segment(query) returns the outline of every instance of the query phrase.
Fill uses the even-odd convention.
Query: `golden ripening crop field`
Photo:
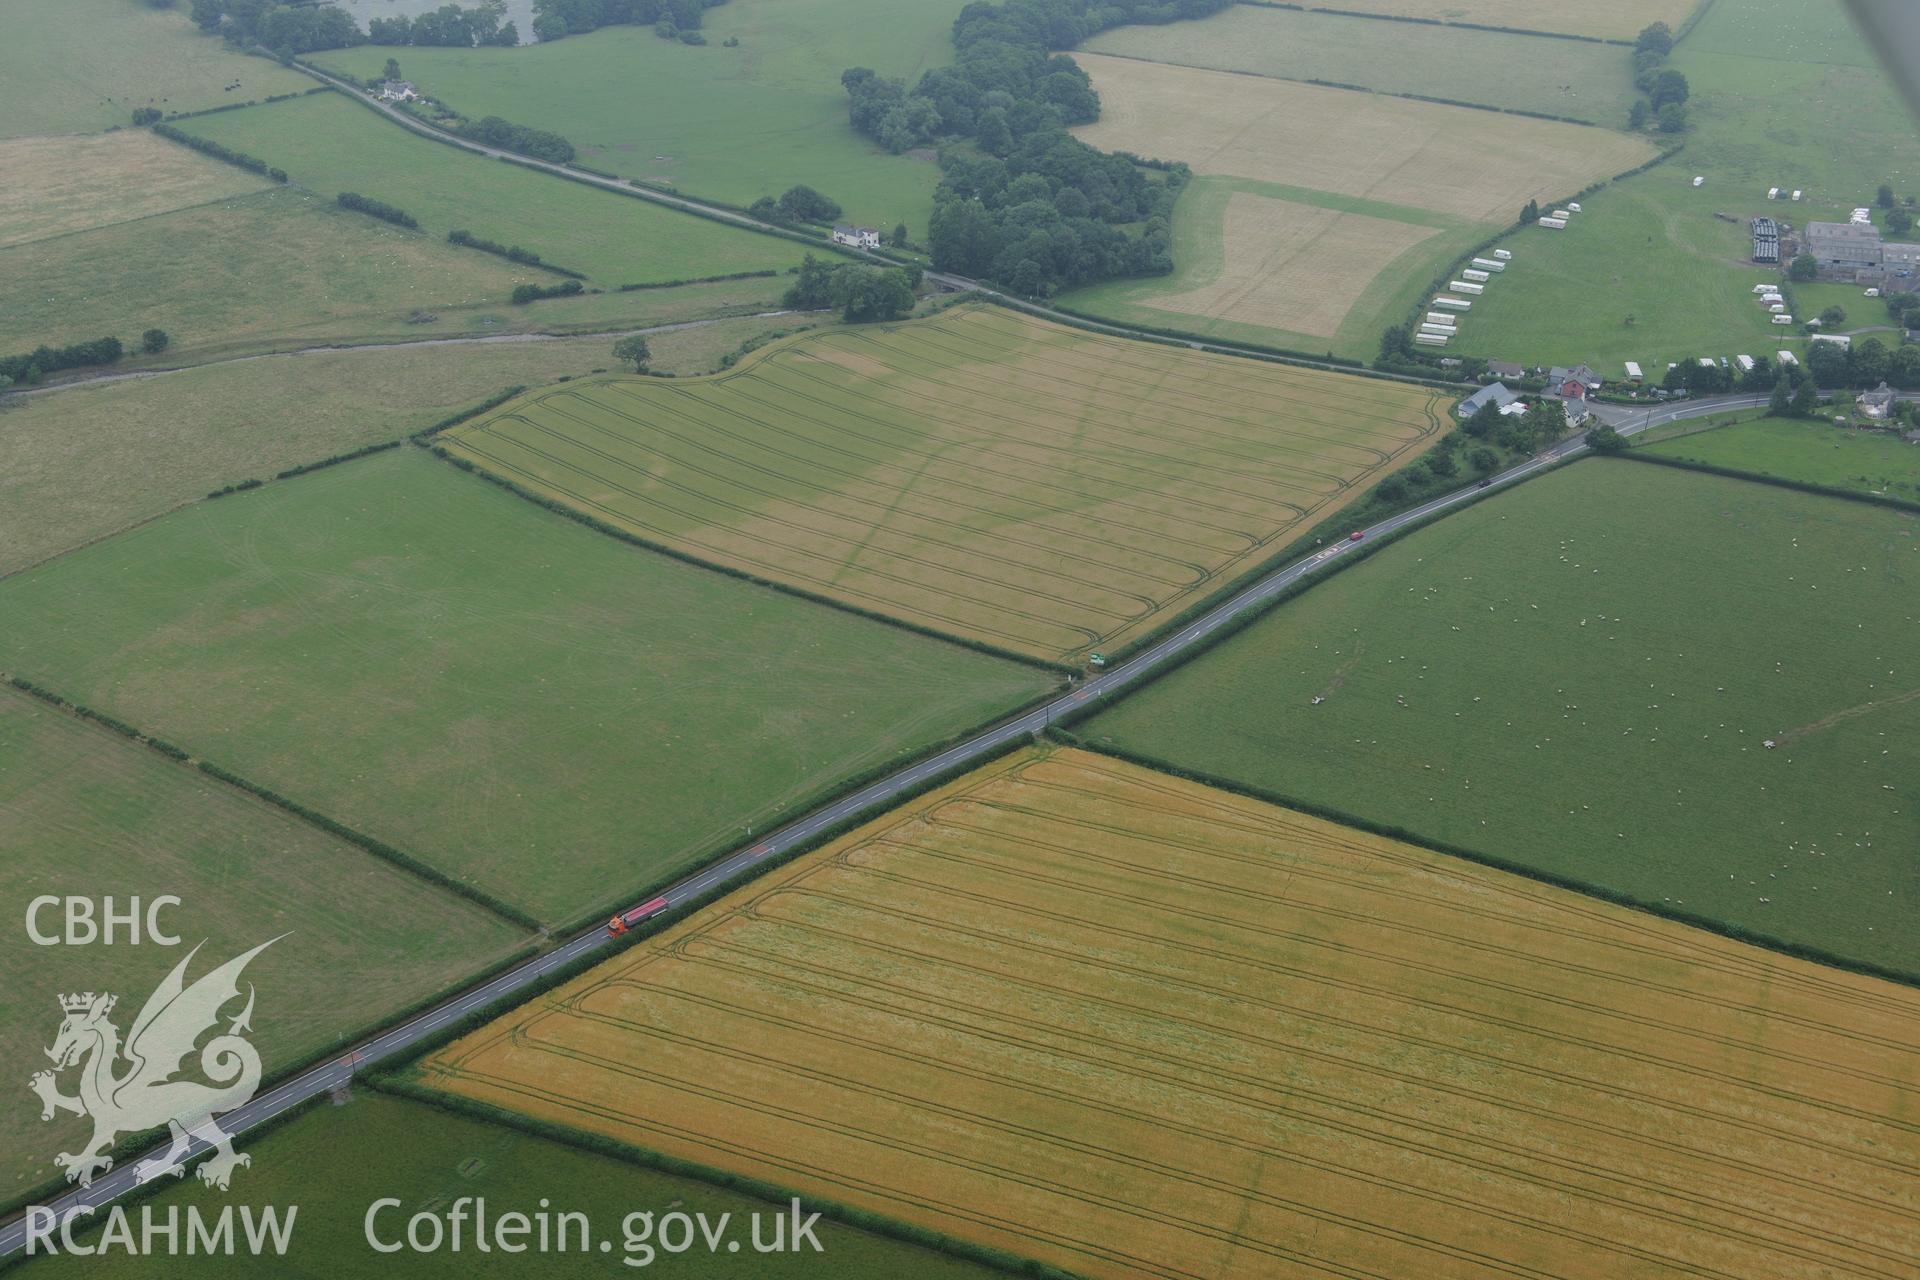
[[[423,1070],[442,1089],[1103,1278],[1290,1276],[1652,1278],[1913,1277],[1920,1172],[1920,993],[1791,958],[1088,752],[1034,749],[1003,759],[809,854],[437,1054]]]
[[[924,320],[806,335],[763,349],[723,375],[692,379],[594,378],[536,392],[442,438],[457,457],[674,550],[892,617],[1029,656],[1063,660],[1141,636],[1278,550],[1419,451],[1441,427],[1440,397],[1423,388],[1097,336],[987,306],[958,306]]]

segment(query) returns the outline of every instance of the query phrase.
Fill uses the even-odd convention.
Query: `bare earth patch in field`
[[[1333,7],[1351,12],[1464,23],[1614,39],[1630,39],[1650,23],[1661,20],[1678,29],[1700,0],[1608,0],[1604,4],[1586,0],[1339,0]]]
[[[237,168],[207,159],[140,129],[86,137],[41,137],[0,141],[0,218],[0,247],[141,218],[261,189],[273,184]]]
[[[1196,172],[1227,174],[1449,213],[1475,220],[1508,223],[1529,199],[1554,200],[1651,159],[1655,152],[1647,142],[1613,131],[1252,76],[1076,53],[1102,99],[1101,120],[1074,133],[1099,148],[1186,161]]]
[[[1440,228],[1377,218],[1236,191],[1228,197],[1224,222],[1224,264],[1219,278],[1205,287],[1153,299],[1150,305],[1173,312],[1333,338],[1358,297],[1400,253],[1439,233]]]
[[[1417,449],[1439,426],[1434,394],[1406,386],[1099,337],[992,307],[957,307],[928,320],[807,335],[769,348],[714,379],[598,378],[518,399],[443,439],[458,457],[674,549],[941,631],[1033,656],[1058,658],[1125,643],[1211,592],[1347,502]]]
[[[1919,1174],[1920,995],[1085,752],[1011,756],[895,812],[754,884],[428,1060],[426,1079],[446,1090],[1101,1277],[1418,1276],[1441,1280],[1552,1275],[1566,1279],[1909,1276]]]

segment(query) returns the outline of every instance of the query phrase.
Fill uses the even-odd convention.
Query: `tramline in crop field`
[[[439,1053],[423,1069],[437,1087],[1100,1277],[1349,1274],[1454,1278],[1537,1275],[1541,1258],[1562,1278],[1814,1276],[1903,1274],[1919,1193],[1911,1116],[1920,1084],[1920,992],[1819,967],[1087,752],[1016,754],[850,834]]]
[[[446,438],[456,456],[673,549],[894,617],[1027,655],[1062,659],[1136,638],[1267,556],[1404,460],[1439,429],[1438,394],[1402,385],[1099,337],[989,307],[967,306],[924,321],[798,338],[713,379],[671,381],[605,378],[548,390],[510,404]]]

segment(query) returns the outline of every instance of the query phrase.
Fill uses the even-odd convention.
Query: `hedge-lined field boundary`
[[[544,928],[537,919],[479,889],[466,884],[384,842],[202,758],[197,758],[174,744],[20,676],[9,673],[7,678],[10,685],[64,712],[98,724],[177,763],[188,765],[215,779],[250,794],[335,837],[353,845],[439,887],[478,904],[517,927],[536,933]]]
[[[538,919],[485,891],[462,881],[378,838],[346,825],[299,802],[204,759],[197,759],[193,765],[207,775],[269,803],[320,829],[443,889],[476,903],[508,923],[532,932],[540,932],[544,927]]]
[[[502,488],[527,501],[599,532],[650,552],[665,555],[682,562],[780,592],[790,596],[915,634],[978,652],[999,659],[1063,675],[1078,673],[1079,667],[1008,650],[971,638],[951,634],[720,563],[710,561],[669,545],[648,539],[540,494],[427,440],[428,432],[414,440],[450,464]]]
[[[1192,769],[1139,750],[1106,741],[1091,741],[1065,731],[1056,735],[1063,743],[1227,792],[1303,813],[1325,820],[1635,910],[1799,959],[1909,986],[1920,986],[1920,971],[1907,971],[1841,956],[1815,946],[1792,942],[1713,918],[1674,908],[1672,904],[1643,900],[1625,892],[1512,861],[1490,853],[1440,841],[1414,831],[1252,784]]]
[[[1636,448],[1630,448],[1614,456],[1641,463],[1701,473],[1824,497],[1854,502],[1907,512],[1920,513],[1920,501],[1843,488],[1687,459],[1653,455]],[[1686,436],[1674,436],[1666,439],[1680,439]]]
[[[1482,23],[1376,12],[1359,11],[1274,0],[1239,0],[1251,6],[1414,25],[1432,26],[1564,40],[1583,43],[1630,47],[1636,43],[1632,40]],[[1691,19],[1683,31],[1691,26]]]

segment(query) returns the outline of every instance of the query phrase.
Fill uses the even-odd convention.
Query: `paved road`
[[[886,806],[934,779],[953,774],[1169,665],[1215,632],[1304,579],[1328,569],[1361,544],[1343,540],[1271,572],[1167,638],[1119,666],[1091,678],[1037,708],[1000,723],[935,756],[903,768],[774,831],[674,884],[662,894],[671,906],[687,904],[771,858],[856,815]],[[222,1126],[235,1135],[347,1082],[358,1069],[396,1056],[470,1013],[506,1003],[533,987],[554,969],[610,944],[603,928],[595,927],[548,952],[375,1035],[340,1057],[303,1072],[222,1118]],[[1600,406],[1621,419],[1617,428],[1629,435],[1682,418],[1765,405],[1766,396],[1731,396],[1638,410]],[[138,1185],[139,1161],[117,1166],[88,1188],[70,1191],[50,1205],[59,1214],[99,1208]],[[1364,529],[1365,539],[1375,539],[1482,496],[1477,484],[1447,494]],[[1587,451],[1577,435],[1488,480],[1488,489],[1506,488]],[[0,1258],[24,1246],[25,1222],[17,1220],[0,1229]]]

